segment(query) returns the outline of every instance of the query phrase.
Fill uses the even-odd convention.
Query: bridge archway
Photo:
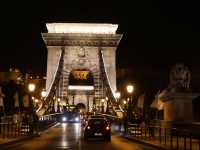
[[[88,69],[74,69],[70,72],[69,79],[69,85],[76,86],[89,86],[89,85],[93,86],[94,82],[93,76],[92,72]]]
[[[76,106],[76,110],[77,108],[80,112],[81,113],[86,112],[87,108],[86,110],[86,105],[82,103],[78,103]]]
[[[68,92],[68,99],[70,104],[75,105],[76,105],[76,107],[84,108],[84,111],[89,111],[93,104],[94,86],[94,79],[92,71],[89,70],[91,69],[87,69],[83,68],[85,69],[72,69],[69,75]]]

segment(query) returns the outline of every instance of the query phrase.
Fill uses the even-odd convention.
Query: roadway
[[[91,139],[88,141],[84,141],[83,138],[83,133],[80,124],[76,123],[74,124],[57,124],[57,125],[42,133],[39,137],[35,137],[30,140],[19,142],[21,143],[14,144],[7,147],[7,149],[12,150],[63,150],[114,150],[155,150],[155,148],[153,148],[139,144],[121,137],[117,134],[113,134],[111,142],[107,142],[103,140],[99,139]]]

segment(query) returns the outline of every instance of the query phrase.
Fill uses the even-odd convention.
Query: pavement
[[[121,136],[132,141],[137,142],[144,145],[156,148],[162,150],[168,150],[177,149],[177,139],[175,136],[172,140],[172,146],[174,147],[171,147],[170,141],[168,138],[166,141],[166,145],[163,140],[161,144],[158,137],[151,138],[147,137],[149,138],[133,137],[135,136],[121,134]],[[184,149],[199,150],[200,148],[200,144],[198,139],[191,139],[192,146],[191,144],[190,146],[190,142],[188,138],[186,141],[186,143],[184,143],[184,141],[183,137],[179,137],[179,140],[178,149]],[[186,148],[183,147],[186,146]]]
[[[166,141],[164,137],[162,137],[162,143],[160,143],[160,140],[158,136],[150,137],[144,137],[138,136],[136,137],[130,134],[128,134],[124,135],[124,129],[122,126],[119,131],[119,126],[115,125],[113,127],[115,130],[116,128],[115,133],[125,138],[134,142],[138,142],[139,143],[147,146],[157,148],[155,149],[166,150],[177,149],[177,137],[173,136],[172,138],[172,142],[171,144],[171,140],[169,136],[166,137]],[[187,138],[185,142],[183,137],[179,137],[178,142],[178,149],[184,149],[184,145],[186,148],[187,149],[196,150],[200,150],[200,139],[191,139]]]
[[[124,135],[122,134],[123,137],[129,140],[131,140],[135,142],[137,142],[141,144],[156,148],[156,149],[165,150],[171,150],[171,148],[165,145],[166,146],[159,144],[158,144],[152,141],[143,140],[138,138],[133,137],[128,135]]]
[[[119,126],[115,124],[111,126],[113,127],[112,128],[114,133],[119,135],[120,136],[129,140],[135,142],[148,146],[149,146],[156,149],[165,150],[171,150],[170,147],[167,147],[160,144],[158,144],[150,140],[146,140],[138,138],[136,138],[132,136],[127,134],[125,136],[124,131],[124,127],[122,127],[124,126],[120,127]]]

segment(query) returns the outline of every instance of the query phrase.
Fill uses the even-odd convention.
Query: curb
[[[153,144],[145,141],[143,140],[138,139],[133,137],[130,137],[122,135],[121,136],[129,140],[131,140],[135,142],[149,146],[160,150],[172,150],[169,148],[167,148],[163,146],[157,144]]]

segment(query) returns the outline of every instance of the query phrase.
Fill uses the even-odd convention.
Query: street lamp
[[[29,99],[33,99],[31,101],[31,107],[30,105],[31,109],[35,109],[33,107],[33,100],[35,99],[32,94],[35,90],[36,89],[36,85],[33,83],[29,83],[28,85],[28,89],[30,93],[29,98]]]
[[[33,83],[29,83],[28,86],[29,93],[30,92],[34,92],[36,87],[37,86]]]
[[[37,99],[35,99],[35,103],[38,103],[40,101]]]
[[[132,94],[134,90],[134,86],[132,85],[127,85],[126,90],[127,88],[127,91],[130,95],[130,102],[132,102]]]
[[[30,101],[29,105],[30,103],[29,107],[30,111],[29,114],[31,112],[31,114],[30,115],[33,117],[31,118],[35,118],[37,116],[36,111],[34,107],[33,101],[36,102],[38,101],[34,98],[36,97],[33,97],[32,93],[35,91],[36,87],[37,86],[33,83],[29,83],[28,85],[28,89],[30,93],[29,96],[29,103]],[[31,132],[34,132],[34,128],[31,128]],[[32,123],[36,123],[35,120],[32,120]],[[37,101],[34,101],[35,100]]]
[[[133,90],[134,90],[134,86],[132,85],[127,85],[127,87],[126,88],[128,93],[131,94],[132,94]]]
[[[115,92],[115,97],[118,102],[120,98],[121,97],[121,93],[119,92]]]
[[[107,96],[105,97],[106,103],[106,113],[110,112],[109,111],[109,104],[108,100],[109,100]]]
[[[134,86],[130,84],[126,86],[126,89],[129,95],[130,95],[130,100],[128,97],[128,106],[127,113],[125,113],[125,119],[124,117],[125,121],[125,126],[124,124],[125,128],[125,132],[126,134],[128,123],[128,122],[131,118],[132,108],[131,104],[132,106],[132,94],[134,90]],[[126,107],[125,108],[126,110]]]
[[[41,94],[42,98],[45,98],[47,94],[45,90],[42,90]]]
[[[124,100],[123,103],[125,106],[127,104],[126,100]]]

